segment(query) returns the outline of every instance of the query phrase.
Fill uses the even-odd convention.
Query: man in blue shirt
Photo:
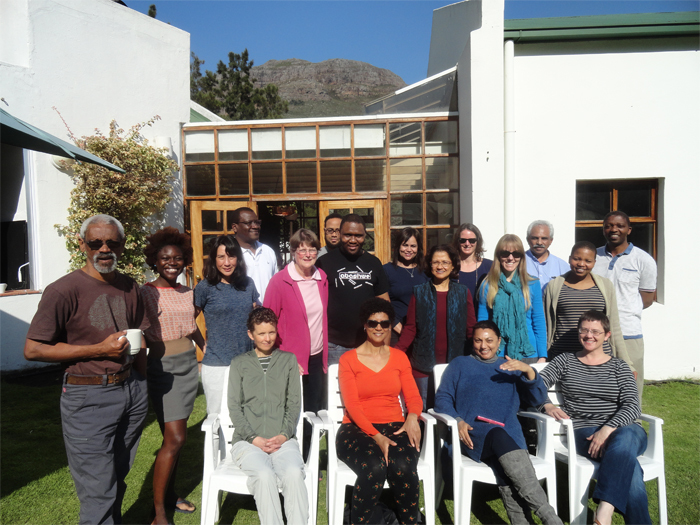
[[[569,271],[571,266],[565,261],[557,257],[549,252],[549,248],[553,241],[553,237],[554,229],[552,224],[544,220],[536,220],[528,226],[526,239],[530,247],[526,254],[526,261],[528,273],[532,276],[539,279],[542,292],[549,281]]]

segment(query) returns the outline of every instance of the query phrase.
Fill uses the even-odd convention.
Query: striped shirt
[[[262,357],[258,357],[259,362],[262,368],[264,373],[266,373],[270,363],[271,359],[271,355],[270,355]]]
[[[556,325],[552,344],[548,351],[549,361],[558,355],[566,352],[573,353],[582,350],[578,335],[578,321],[582,314],[590,309],[606,313],[606,305],[604,297],[597,286],[586,289],[574,289],[563,283],[556,305]],[[613,355],[610,341],[605,341],[603,348],[604,352],[609,355]]]
[[[641,411],[635,379],[628,365],[623,361],[614,357],[601,365],[586,365],[572,354],[560,354],[542,370],[541,375],[548,388],[560,381],[564,402],[561,407],[573,421],[574,428],[597,427],[604,425],[616,428],[631,424],[641,415]]]

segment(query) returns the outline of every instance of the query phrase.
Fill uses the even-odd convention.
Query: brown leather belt
[[[117,373],[111,374],[88,376],[66,374],[65,379],[65,384],[78,385],[104,385],[113,384],[118,385],[124,382],[129,378],[131,371],[131,367]]]

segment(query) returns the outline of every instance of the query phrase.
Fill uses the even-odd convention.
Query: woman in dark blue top
[[[476,291],[481,281],[488,273],[492,265],[493,261],[483,257],[485,251],[483,238],[480,231],[474,224],[468,223],[464,223],[460,225],[453,239],[453,246],[459,255],[460,261],[459,274],[458,279],[460,283],[468,288],[474,301],[476,307]]]
[[[391,335],[391,346],[395,347],[402,329],[405,324],[408,306],[413,293],[414,286],[427,282],[428,278],[423,271],[423,249],[420,231],[411,227],[407,227],[397,232],[393,239],[394,249],[392,262],[384,265],[383,267],[389,281],[389,296],[395,312],[395,320]]]

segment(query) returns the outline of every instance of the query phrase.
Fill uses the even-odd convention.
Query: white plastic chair
[[[319,415],[328,434],[327,502],[329,519],[329,525],[342,525],[343,521],[344,502],[346,486],[354,485],[356,478],[355,473],[344,463],[337,459],[335,440],[336,433],[343,419],[344,413],[344,406],[339,390],[338,373],[339,365],[333,364],[328,366],[328,410],[320,411]],[[435,493],[434,448],[433,430],[434,420],[429,414],[421,414],[420,419],[425,423],[417,469],[419,478],[423,483],[426,525],[435,525]],[[390,487],[386,481],[384,488]]]
[[[201,426],[205,433],[204,462],[201,521],[201,525],[213,525],[219,518],[221,492],[252,495],[247,486],[247,475],[232,461],[230,453],[234,428],[230,418],[227,401],[229,374],[228,366],[225,373],[221,412],[217,414],[210,414]],[[311,448],[305,466],[305,479],[309,500],[309,525],[316,525],[318,486],[319,460],[319,430],[323,423],[311,412],[302,414],[297,423],[296,437],[301,448],[305,418],[312,424]]]
[[[587,517],[590,482],[596,479],[599,466],[599,462],[588,459],[576,453],[573,424],[572,420],[560,420],[554,428],[553,443],[556,460],[568,465],[569,491],[569,508],[570,524],[575,525],[582,525],[587,523]],[[645,482],[657,479],[658,491],[659,521],[661,525],[668,525],[663,440],[662,428],[663,420],[653,416],[642,414],[640,419],[649,423],[648,445],[643,455],[637,458],[643,470],[643,477]],[[548,391],[550,402],[556,406],[560,406],[563,402],[563,397],[559,383],[555,383]],[[531,365],[539,371],[544,368],[545,364]]]
[[[439,421],[445,424],[450,432],[453,445],[452,463],[453,467],[454,519],[455,524],[469,523],[470,519],[473,483],[478,482],[492,484],[498,484],[491,468],[484,463],[477,462],[464,455],[455,453],[460,451],[459,445],[460,441],[458,431],[457,420],[446,414],[437,413],[432,408],[429,412]],[[553,420],[543,414],[520,411],[518,415],[535,419],[538,429],[537,455],[530,457],[538,479],[546,481],[549,502],[556,512],[556,477],[554,451],[551,441],[547,441],[547,435],[551,436],[554,429]],[[448,364],[438,364],[433,369],[435,388],[438,388],[444,371]]]

